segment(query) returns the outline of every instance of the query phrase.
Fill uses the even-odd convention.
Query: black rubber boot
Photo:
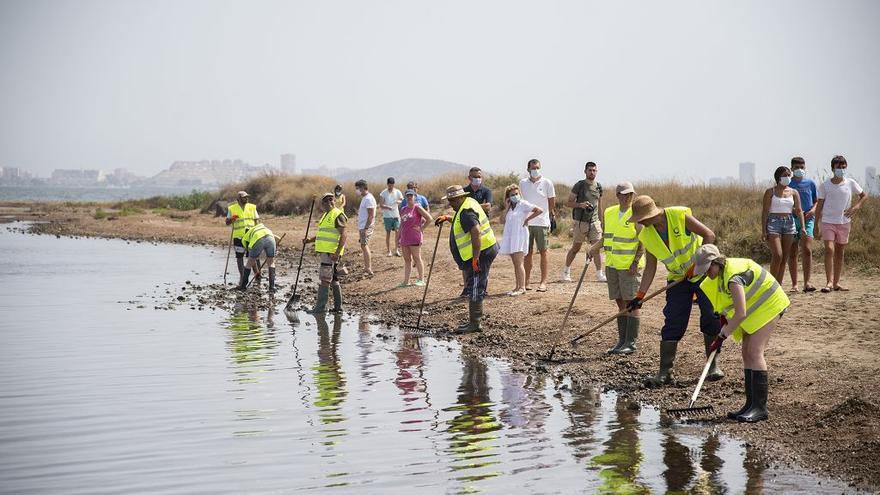
[[[341,313],[342,311],[343,298],[342,295],[341,286],[339,282],[336,282],[331,284],[332,291],[333,295],[334,305],[330,312],[335,313]]]
[[[244,268],[242,273],[240,277],[240,282],[236,289],[244,292],[247,288],[248,282],[250,276],[251,270],[246,268]]]
[[[752,390],[751,386],[752,382],[752,370],[748,369],[744,369],[744,378],[746,401],[744,405],[739,410],[727,413],[727,417],[730,419],[736,419],[737,417],[750,409],[752,401]]]
[[[625,316],[626,320],[625,326],[626,328],[626,333],[623,345],[618,349],[618,353],[626,355],[635,352],[636,348],[636,342],[639,334],[640,320],[638,317],[630,316]]]
[[[326,305],[328,300],[330,287],[323,285],[319,285],[315,306],[311,310],[307,311],[308,313],[315,314],[321,313],[322,314],[326,312]]]
[[[483,300],[477,301],[469,300],[469,312],[468,321],[457,328],[456,333],[465,333],[478,332],[482,331],[481,325],[482,309]]]
[[[627,317],[622,315],[617,317],[618,341],[616,345],[612,348],[607,351],[608,354],[619,354],[620,349],[624,346],[626,337]]]
[[[275,267],[269,267],[268,270],[269,276],[268,274],[269,280],[269,291],[274,293],[276,289],[275,286],[276,274]]]
[[[236,257],[236,261],[240,277],[242,276],[245,269],[245,265],[243,259],[243,257]]]
[[[751,382],[752,396],[752,400],[751,405],[748,410],[735,417],[738,421],[752,423],[768,419],[767,403],[768,391],[768,374],[766,370],[752,370],[752,378]]]
[[[673,374],[673,369],[675,357],[677,350],[678,341],[661,341],[660,348],[660,368],[656,376],[650,377],[645,380],[645,385],[650,388],[656,388],[673,383],[674,379]]]
[[[724,378],[724,374],[717,365],[719,355],[717,352],[713,360],[706,378],[707,381],[717,381]],[[710,353],[709,349],[715,337],[703,333],[705,352],[707,359]]]

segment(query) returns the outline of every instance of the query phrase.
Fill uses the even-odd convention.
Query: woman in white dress
[[[518,185],[512,184],[505,189],[505,205],[506,211],[505,222],[502,239],[500,245],[500,255],[510,255],[514,266],[516,286],[508,295],[517,296],[525,293],[525,279],[524,256],[528,252],[529,242],[528,221],[542,214],[542,209],[522,199]]]

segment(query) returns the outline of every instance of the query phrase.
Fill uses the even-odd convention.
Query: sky
[[[739,161],[755,161],[760,178],[800,154],[812,170],[827,168],[833,155],[844,153],[856,177],[863,177],[864,166],[880,166],[880,5],[877,1],[455,1],[274,1],[0,0],[0,165],[24,167],[45,176],[55,168],[127,168],[141,175],[153,175],[177,160],[240,158],[256,165],[279,163],[280,153],[296,153],[299,167],[366,167],[406,157],[445,159],[498,172],[524,172],[528,159],[540,158],[548,178],[570,183],[582,177],[585,161],[596,161],[604,181],[673,178],[686,181],[736,174]]]

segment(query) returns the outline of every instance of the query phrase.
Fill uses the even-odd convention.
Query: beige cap
[[[632,183],[626,181],[619,183],[616,187],[616,194],[627,194],[635,192]]]
[[[655,217],[663,212],[656,205],[653,199],[650,196],[642,195],[635,198],[632,205],[632,209],[631,222],[640,222],[646,219]]]
[[[465,191],[461,185],[452,185],[446,188],[446,195],[440,198],[441,200],[445,200],[454,198],[468,195],[469,193]]]
[[[322,194],[321,199],[323,202],[327,197],[335,198],[335,195],[332,193],[330,192],[326,192]]]
[[[249,197],[249,194],[245,191],[239,191],[237,194],[238,197],[241,198]]]
[[[695,253],[694,257],[695,259],[694,275],[704,275],[708,270],[712,262],[722,256],[718,248],[713,244],[703,244]]]

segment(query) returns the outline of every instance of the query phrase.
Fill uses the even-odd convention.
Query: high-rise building
[[[280,154],[280,167],[283,173],[290,175],[296,174],[296,158],[295,154]]]
[[[740,184],[747,187],[751,187],[755,185],[756,181],[755,176],[755,164],[752,162],[743,162],[739,164],[739,178]]]
[[[880,195],[880,177],[878,177],[876,167],[866,167],[865,189],[869,194],[874,195]]]

